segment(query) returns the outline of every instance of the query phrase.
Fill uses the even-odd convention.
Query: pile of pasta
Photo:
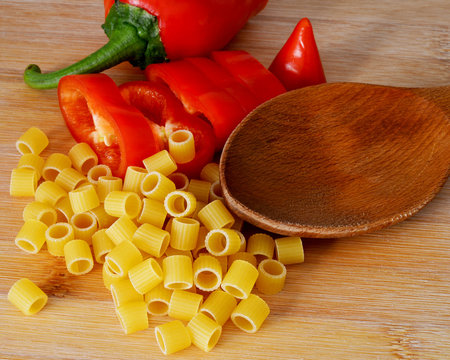
[[[45,244],[51,255],[64,257],[68,272],[75,275],[82,275],[92,271],[95,261],[102,266],[104,285],[110,290],[119,322],[126,334],[149,328],[149,316],[168,316],[174,320],[155,327],[156,340],[163,353],[170,354],[188,347],[192,344],[205,351],[210,351],[220,339],[223,324],[230,319],[239,329],[252,334],[260,328],[270,312],[268,305],[254,290],[261,294],[274,294],[282,290],[286,277],[285,265],[304,262],[302,243],[300,237],[283,237],[275,239],[264,233],[255,233],[246,239],[241,231],[243,222],[228,210],[221,198],[218,163],[209,163],[202,169],[200,179],[190,179],[177,171],[177,162],[191,158],[194,147],[184,147],[182,143],[191,137],[183,136],[173,152],[164,150],[144,160],[143,167],[129,167],[123,180],[112,175],[108,166],[98,164],[98,157],[86,143],[77,143],[67,154],[53,153],[45,160],[39,155],[48,144],[48,138],[40,129],[33,127],[26,131],[15,144],[22,155],[18,165],[11,173],[10,192],[11,196],[34,196],[35,200],[27,205],[23,212],[24,223],[15,239],[15,244],[25,252],[37,254]],[[25,314],[30,315],[39,312],[47,301],[47,295],[26,277],[17,281],[9,290],[8,299]]]

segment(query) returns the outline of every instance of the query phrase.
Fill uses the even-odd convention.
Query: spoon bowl
[[[449,175],[450,155],[449,87],[414,89],[352,83],[333,83],[309,87],[285,93],[263,104],[250,113],[233,132],[224,147],[220,163],[220,177],[224,198],[229,208],[241,218],[263,229],[284,235],[295,235],[314,238],[346,237],[377,230],[399,222],[416,213],[438,193]]]

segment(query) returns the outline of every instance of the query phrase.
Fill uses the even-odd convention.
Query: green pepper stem
[[[145,51],[147,45],[146,41],[139,37],[135,28],[130,25],[123,25],[119,31],[115,31],[109,39],[108,43],[95,52],[78,62],[66,68],[50,73],[41,73],[40,67],[32,63],[27,67],[24,73],[24,80],[30,87],[38,89],[47,89],[57,87],[59,81],[63,76],[75,74],[95,73],[103,71],[124,61],[129,60]]]

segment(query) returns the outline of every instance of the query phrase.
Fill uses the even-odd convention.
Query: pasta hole
[[[48,168],[44,170],[43,176],[45,180],[54,181],[58,175],[59,173],[59,171],[55,169],[51,168]]]
[[[226,236],[223,233],[219,232],[215,232],[211,234],[210,235],[208,239],[208,246],[211,252],[215,255],[222,253],[226,248],[228,243]]]
[[[164,339],[158,328],[155,328],[155,332],[157,341],[160,348],[163,353],[166,354],[167,352],[167,350],[165,344]]]
[[[59,222],[69,222],[70,220],[68,216],[61,210],[60,209],[56,209],[57,213],[57,217],[56,221]]]
[[[85,259],[78,259],[80,260],[74,261],[71,265],[71,269],[73,273],[77,274],[81,274],[89,271],[92,265],[93,264],[89,261]]]
[[[179,173],[172,173],[174,174],[170,174],[168,177],[175,185],[176,189],[179,190],[186,189],[188,185],[189,181],[189,180],[186,175]]]
[[[44,298],[39,298],[30,306],[29,311],[32,314],[34,314],[40,311],[44,306],[46,302],[46,299]]]
[[[197,280],[198,286],[205,289],[209,289],[207,290],[214,288],[218,285],[219,281],[218,277],[214,272],[207,270],[200,272],[197,276]]]
[[[95,219],[90,215],[86,213],[81,213],[79,214],[75,214],[72,218],[72,222],[73,226],[74,226],[81,229],[86,229],[91,227],[95,223]]]
[[[122,269],[113,261],[114,260],[109,259],[107,260],[106,261],[106,267],[107,265],[109,269],[112,274],[121,276],[123,273]]]
[[[152,261],[150,261],[150,265],[154,273],[161,277],[163,276],[163,273],[161,268],[157,262],[155,261],[157,260],[152,259]]]
[[[268,260],[262,263],[262,269],[267,273],[273,276],[280,276],[285,273],[284,272],[285,270],[281,263],[277,261],[272,260]]]
[[[90,170],[88,174],[89,178],[95,182],[98,182],[98,180],[100,177],[109,175],[108,169],[106,166],[98,165],[100,166],[92,167]]]
[[[50,228],[49,232],[49,236],[52,238],[57,239],[65,237],[68,233],[69,231],[67,227],[63,225],[58,225]]]
[[[236,326],[245,331],[249,332],[253,332],[255,328],[254,324],[247,319],[247,318],[240,315],[237,315],[232,318]]]
[[[81,166],[81,171],[83,174],[87,174],[89,170],[97,164],[97,163],[96,159],[92,158],[87,158]]]
[[[34,253],[37,251],[36,246],[31,242],[25,239],[20,239],[18,240],[17,241],[17,246],[18,246],[25,251],[29,252]]]
[[[186,283],[180,282],[174,282],[166,285],[166,287],[172,290],[183,290],[188,289],[192,286],[191,285]]]
[[[42,213],[39,219],[42,222],[48,226],[54,224],[57,219],[56,220],[55,214],[49,211],[47,213],[47,211],[43,213]]]
[[[224,290],[234,297],[241,299],[245,297],[245,294],[239,289],[231,285],[222,285]]]
[[[217,322],[216,318],[214,316],[209,310],[205,309],[202,309],[199,311],[211,319]]]
[[[140,210],[140,201],[141,201],[138,195],[134,194],[134,195],[127,197],[126,201],[125,202],[125,213],[132,218],[136,217],[138,214]]]
[[[159,176],[156,174],[150,174],[146,176],[145,177],[141,185],[142,187],[142,192],[145,193],[149,193],[153,191],[158,185],[160,181]]]
[[[208,342],[208,349],[212,349],[217,343],[220,337],[221,333],[221,332],[220,328],[217,328],[213,333],[210,338]]]
[[[216,196],[218,198],[222,198],[223,196],[222,188],[221,187],[219,181],[217,181],[212,184],[211,189],[212,194]]]
[[[191,133],[185,130],[180,130],[171,134],[171,140],[177,143],[183,143],[189,140],[191,136]]]
[[[26,144],[22,142],[18,142],[17,144],[17,148],[20,153],[23,154],[27,154],[32,153],[32,151],[30,147]]]
[[[187,202],[185,198],[180,196],[181,197],[175,197],[172,203],[173,209],[178,213],[182,213],[186,210],[187,206]]]
[[[157,300],[155,300],[148,303],[148,310],[151,314],[158,315],[164,315],[168,313],[168,304],[165,302]]]

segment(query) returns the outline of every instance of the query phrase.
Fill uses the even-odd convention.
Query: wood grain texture
[[[436,198],[415,216],[397,225],[371,234],[350,238],[304,241],[306,259],[304,264],[289,267],[285,290],[278,295],[265,297],[271,308],[271,314],[259,332],[253,335],[242,333],[229,324],[225,326],[221,340],[213,352],[206,354],[193,347],[171,357],[175,359],[353,359],[425,359],[440,360],[449,358],[450,350],[450,224],[450,186],[448,181]],[[103,16],[102,2],[83,0],[73,2],[13,0],[0,3],[0,210],[0,359],[107,359],[162,359],[151,329],[127,337],[123,335],[114,313],[110,296],[101,284],[101,270],[98,266],[89,274],[80,278],[67,274],[63,262],[43,252],[34,256],[23,253],[13,245],[13,240],[22,223],[21,213],[28,200],[9,198],[9,175],[19,159],[13,143],[30,125],[38,125],[49,135],[50,145],[44,155],[57,151],[65,152],[74,143],[64,125],[57,103],[56,90],[39,91],[28,88],[22,81],[22,71],[31,62],[38,63],[45,72],[67,65],[98,48],[106,39],[99,25]],[[336,1],[271,0],[267,8],[249,23],[229,46],[234,49],[246,49],[268,66],[299,18],[309,16],[313,26],[329,82],[348,81],[410,87],[427,87],[449,85],[448,20],[450,5],[446,0],[359,1],[353,0]],[[49,304],[35,317],[25,317],[9,304],[5,296],[13,282],[26,275],[49,293]],[[118,83],[143,78],[143,74],[126,63],[106,72]],[[154,318],[149,322],[152,328],[163,320]]]
[[[436,195],[447,179],[450,169],[450,87],[410,89],[358,83],[332,83],[309,87],[288,92],[268,101],[251,112],[231,134],[223,149],[220,165],[220,173],[225,201],[234,212],[245,220],[266,230],[285,235],[321,238],[354,236],[381,229],[404,220],[416,213]]]

